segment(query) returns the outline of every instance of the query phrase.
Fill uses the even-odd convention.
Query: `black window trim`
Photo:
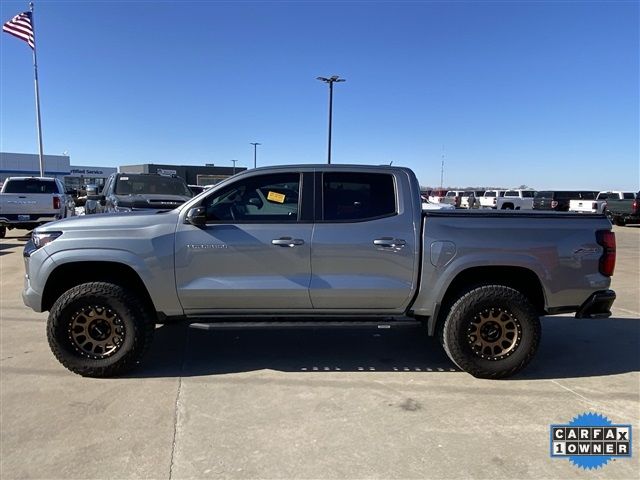
[[[315,209],[316,213],[316,223],[321,224],[333,224],[356,223],[361,223],[374,221],[399,215],[398,211],[399,207],[398,188],[396,176],[393,173],[364,171],[356,173],[369,174],[391,175],[393,183],[395,208],[393,213],[391,213],[374,217],[368,217],[363,219],[325,220],[324,217],[324,185],[323,181],[325,173],[355,173],[353,172],[342,172],[337,170],[335,171],[324,171],[316,172],[316,200],[317,204]]]

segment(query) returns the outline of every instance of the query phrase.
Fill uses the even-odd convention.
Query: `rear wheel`
[[[4,226],[0,226],[0,238],[5,238],[6,234],[6,227]]]
[[[134,296],[128,293],[121,286],[104,282],[92,282],[79,285],[68,290],[55,302],[48,319],[47,334],[50,347],[57,359],[69,370],[80,375],[94,377],[107,377],[122,374],[136,366],[151,343],[154,329],[154,320],[142,303]]]
[[[537,313],[529,300],[517,290],[502,285],[489,285],[476,288],[460,296],[450,309],[443,326],[441,338],[445,351],[452,361],[463,370],[478,378],[503,378],[513,375],[525,367],[533,357],[538,347],[541,335],[541,327]]]

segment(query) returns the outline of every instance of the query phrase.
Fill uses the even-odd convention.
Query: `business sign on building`
[[[107,177],[113,173],[114,173],[118,170],[115,168],[104,167],[78,166],[70,166],[70,174],[67,176],[76,177],[81,177],[102,178]]]

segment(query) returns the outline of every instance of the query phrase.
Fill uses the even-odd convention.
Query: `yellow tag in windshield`
[[[280,203],[284,203],[285,199],[285,195],[277,192],[269,191],[267,198],[267,200],[274,202]]]

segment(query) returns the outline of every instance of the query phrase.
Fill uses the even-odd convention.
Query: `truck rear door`
[[[420,213],[416,217],[415,208],[419,208],[419,188],[415,193],[415,203],[412,198],[413,186],[406,172],[399,170],[385,172],[375,171],[340,171],[338,167],[329,171],[316,172],[316,221],[312,238],[311,275],[310,296],[315,310],[342,311],[353,309],[359,312],[382,310],[404,311],[408,305],[416,288],[419,257],[418,237],[420,233]]]

